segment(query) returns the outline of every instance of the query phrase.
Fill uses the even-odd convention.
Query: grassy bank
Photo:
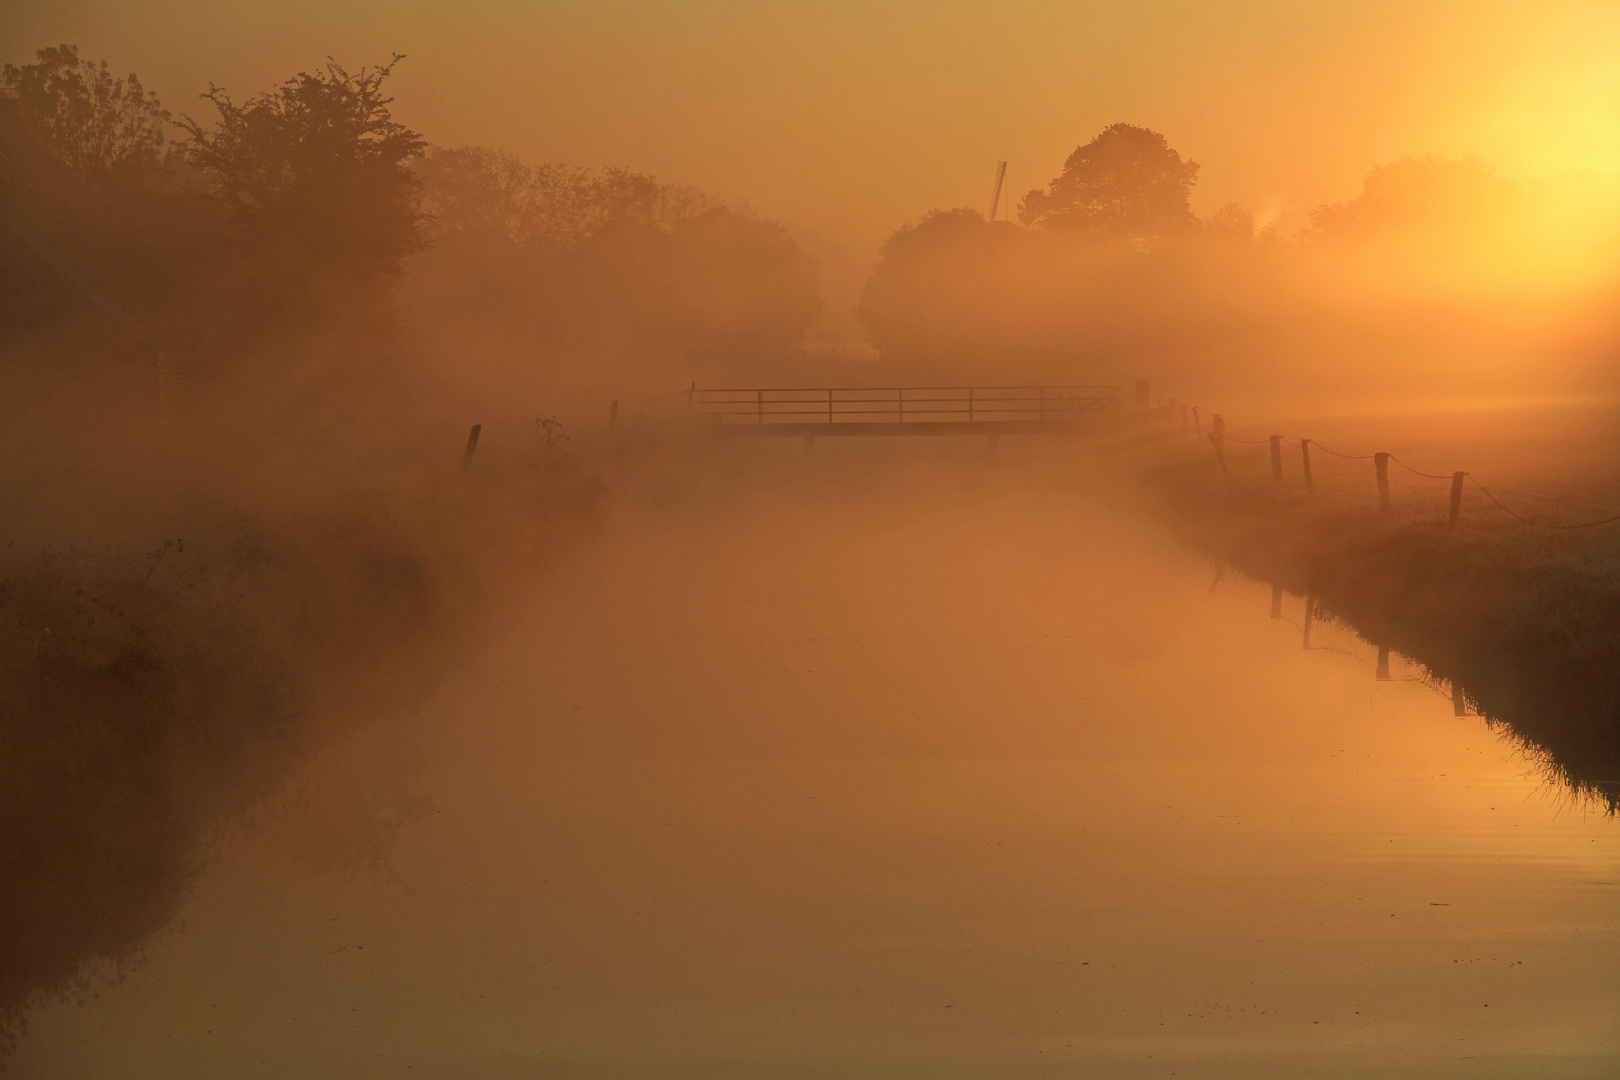
[[[1185,540],[1248,575],[1313,601],[1317,616],[1341,621],[1373,645],[1386,646],[1424,665],[1437,677],[1460,686],[1472,710],[1538,749],[1562,780],[1620,811],[1620,525],[1564,530],[1533,527],[1509,516],[1469,484],[1458,527],[1447,527],[1449,484],[1391,467],[1391,510],[1380,514],[1372,461],[1313,454],[1314,493],[1306,493],[1293,446],[1282,483],[1274,480],[1265,442],[1228,442],[1224,472],[1207,441],[1170,427],[1132,452],[1153,511]],[[1441,428],[1415,425],[1398,437],[1386,432],[1373,436],[1404,461],[1483,459],[1498,466],[1492,493],[1532,520],[1568,523],[1620,502],[1614,476],[1589,469],[1581,483],[1554,452],[1505,454]]]
[[[454,471],[459,448],[453,444],[436,468],[395,461],[386,473],[291,473],[284,484],[205,485],[194,477],[154,483],[140,492],[151,511],[137,521],[100,514],[95,532],[0,543],[0,693],[7,701],[0,727],[0,869],[8,885],[0,899],[0,1071],[34,1003],[56,995],[92,992],[99,981],[117,979],[177,917],[190,885],[213,858],[224,834],[283,788],[325,744],[414,707],[522,603],[533,584],[592,524],[601,495],[597,476],[573,460],[492,455],[465,475]],[[382,852],[400,822],[384,814],[373,826]],[[110,501],[96,495],[85,503],[104,512]]]

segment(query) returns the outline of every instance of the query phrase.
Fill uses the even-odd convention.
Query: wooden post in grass
[[[1224,473],[1229,475],[1229,471],[1227,467],[1222,449],[1222,443],[1216,432],[1212,431],[1207,436],[1213,447],[1218,462]]]
[[[1192,411],[1194,430],[1195,434],[1202,436],[1201,420],[1199,407],[1193,406]]]
[[[462,465],[462,473],[468,471],[473,461],[481,430],[481,424],[473,424],[466,443]]]
[[[1305,486],[1308,494],[1314,492],[1314,486],[1310,460],[1309,447],[1311,441],[1307,438],[1302,438],[1300,444],[1302,452],[1302,463]]]
[[[1224,418],[1218,414],[1212,414],[1212,437],[1217,444],[1218,452],[1224,460]]]
[[[1190,429],[1189,407],[1183,403],[1180,408],[1181,414],[1181,428],[1184,432]]]
[[[1448,528],[1455,529],[1459,521],[1463,491],[1465,472],[1459,471],[1453,474],[1449,510]]]
[[[1311,649],[1311,625],[1314,612],[1314,597],[1306,596],[1303,624],[1302,647],[1307,650]]]
[[[1283,590],[1281,584],[1273,584],[1271,598],[1271,610],[1270,617],[1274,620],[1280,620],[1282,617],[1282,608]]]
[[[1378,647],[1377,664],[1375,674],[1376,679],[1380,681],[1386,681],[1390,680],[1389,667],[1389,661],[1390,649],[1388,645],[1381,645]]]
[[[1454,715],[1459,717],[1467,715],[1465,698],[1460,684],[1453,679],[1451,683],[1451,693]]]
[[[1388,478],[1388,463],[1390,455],[1386,452],[1377,452],[1374,456],[1377,487],[1379,495],[1380,513],[1384,515],[1390,514],[1390,498]]]
[[[1269,436],[1271,463],[1274,482],[1280,484],[1283,478],[1282,469],[1281,438],[1278,434]]]

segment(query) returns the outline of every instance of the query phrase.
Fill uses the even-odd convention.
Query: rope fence
[[[1219,414],[1209,414],[1210,431],[1203,433],[1199,407],[1179,404],[1181,427],[1208,439],[1223,473],[1230,474],[1223,447],[1228,442],[1250,445],[1270,445],[1273,480],[1280,484],[1283,480],[1281,445],[1301,450],[1304,483],[1308,493],[1315,492],[1310,456],[1313,449],[1344,460],[1373,461],[1381,513],[1388,515],[1391,509],[1387,464],[1393,462],[1409,473],[1424,478],[1451,482],[1448,527],[1454,529],[1459,522],[1464,484],[1471,482],[1491,503],[1517,521],[1533,527],[1565,531],[1597,527],[1620,522],[1620,514],[1590,521],[1563,523],[1541,521],[1526,516],[1507,506],[1469,472],[1459,471],[1448,474],[1429,473],[1411,466],[1390,453],[1352,454],[1329,448],[1306,437],[1297,442],[1275,435],[1260,439],[1243,438],[1226,434],[1224,417]],[[1172,417],[1178,404],[1171,400]]]

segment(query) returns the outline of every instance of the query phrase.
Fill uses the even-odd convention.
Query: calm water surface
[[[742,491],[624,501],[602,540],[563,567],[523,624],[417,718],[325,752],[261,821],[229,841],[145,966],[87,1003],[43,1010],[13,1068],[18,1079],[188,1077],[1347,1077],[1610,1077],[1620,1072],[1620,827],[1544,781],[1535,761],[1396,661],[1390,682],[1375,681],[1370,646],[1320,625],[1302,650],[1297,597],[1272,622],[1267,587],[1230,578],[1210,592],[1211,568],[1142,525],[1004,467],[938,474],[901,465],[828,481],[840,458],[820,449],[788,485],[742,481]]]

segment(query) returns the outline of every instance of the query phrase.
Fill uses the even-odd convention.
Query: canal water
[[[1374,679],[1374,648],[1320,623],[1302,649],[1299,597],[1273,621],[1267,585],[1226,576],[1129,513],[1077,495],[1064,469],[931,446],[885,451],[797,446],[716,450],[706,478],[631,483],[600,533],[547,579],[523,620],[419,714],[324,749],[282,795],[225,839],[173,927],[130,975],[85,1002],[42,1008],[12,1065],[15,1077],[684,1078],[1610,1077],[1620,1071],[1620,826],[1547,778],[1535,755],[1476,716],[1455,717],[1447,690],[1396,656],[1389,681]]]

